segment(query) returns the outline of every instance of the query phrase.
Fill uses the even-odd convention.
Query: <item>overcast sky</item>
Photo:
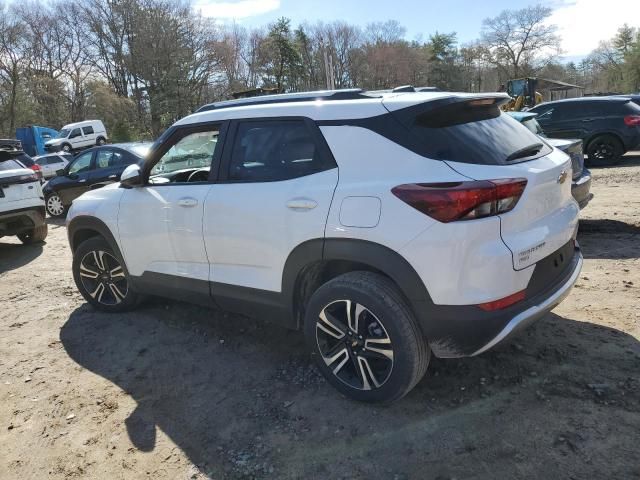
[[[195,0],[197,8],[207,15],[226,22],[233,21],[245,26],[263,26],[282,16],[290,17],[296,25],[305,20],[309,22],[343,20],[353,24],[364,25],[370,22],[395,19],[407,28],[407,39],[428,38],[429,33],[456,31],[462,44],[479,38],[482,20],[499,14],[503,9],[514,9],[536,4],[530,0],[449,0],[445,1],[423,0],[327,0],[316,1],[308,0]],[[585,56],[597,47],[599,41],[611,38],[619,27],[626,22],[633,26],[640,26],[640,0],[541,0],[542,4],[550,6],[554,11],[551,21],[559,26],[565,55],[572,58]]]

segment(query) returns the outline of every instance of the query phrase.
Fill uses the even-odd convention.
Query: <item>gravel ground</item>
[[[564,303],[513,341],[477,358],[433,361],[423,381],[403,400],[387,409],[358,404],[340,397],[318,374],[305,353],[302,334],[241,317],[165,300],[153,300],[134,313],[112,316],[94,312],[77,293],[70,272],[71,257],[63,223],[52,221],[46,245],[26,247],[7,237],[0,242],[0,479],[71,478],[124,479],[157,478],[183,479],[342,478],[426,479],[527,478],[640,478],[640,308],[640,155],[630,155],[623,167],[593,170],[595,199],[584,211],[579,238],[586,260],[578,285]]]

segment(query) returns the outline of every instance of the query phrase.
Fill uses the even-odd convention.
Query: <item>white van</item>
[[[96,145],[103,145],[108,141],[107,132],[101,120],[87,120],[66,125],[60,130],[58,137],[45,142],[45,149],[49,151],[57,151],[62,150],[66,152]]]

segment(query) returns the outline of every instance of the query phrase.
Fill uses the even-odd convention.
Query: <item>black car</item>
[[[628,97],[607,96],[605,97],[586,97],[562,100],[544,103],[533,107],[530,111],[538,114],[537,119],[549,137],[558,138],[577,138],[583,141],[589,164],[594,165],[612,164],[620,161],[623,154],[630,150],[640,147],[640,107]]]
[[[584,165],[583,145],[581,140],[577,139],[565,139],[549,138],[536,120],[537,114],[529,111],[525,112],[508,112],[508,114],[537,135],[544,137],[549,144],[563,151],[570,157],[572,165],[572,195],[582,209],[590,202],[594,195],[590,192],[591,182],[591,173]]]
[[[148,143],[124,143],[95,147],[78,154],[63,170],[57,172],[57,176],[44,184],[43,189],[46,205],[46,209],[50,216],[57,217],[63,217],[74,199],[90,189],[98,188],[107,184],[119,181],[121,174],[128,165],[141,162],[152,144]]]

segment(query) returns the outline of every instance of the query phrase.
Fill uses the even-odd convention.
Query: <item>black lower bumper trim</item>
[[[489,343],[504,330],[511,320],[529,309],[543,303],[565,285],[574,273],[581,260],[579,249],[570,241],[564,246],[537,263],[527,288],[525,300],[505,309],[489,312],[485,311],[474,305],[455,306],[451,305],[422,305],[429,311],[427,316],[432,318],[427,325],[422,324],[424,332],[435,355],[442,358],[450,358],[470,356]],[[416,304],[413,308],[420,308]]]

